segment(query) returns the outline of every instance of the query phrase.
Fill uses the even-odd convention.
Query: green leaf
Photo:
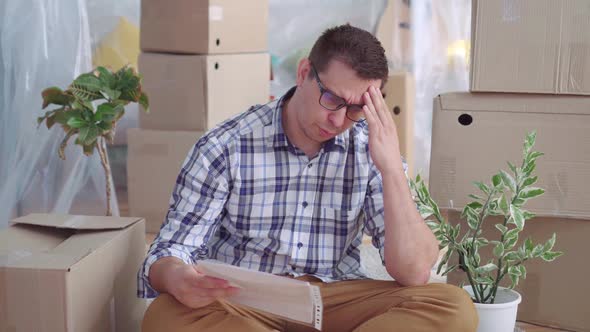
[[[495,226],[502,234],[507,233],[505,232],[509,229],[507,227],[502,224],[496,224]]]
[[[493,250],[493,252],[494,256],[499,257],[501,257],[504,253],[504,247],[503,243],[498,243]]]
[[[485,276],[483,277],[477,277],[473,279],[479,284],[484,285],[490,285],[490,286],[494,284],[494,280],[489,276]]]
[[[419,204],[418,206],[418,210],[422,218],[426,218],[430,216],[435,212],[433,210],[430,206],[422,204]]]
[[[535,163],[531,163],[523,169],[524,176],[529,177],[535,169],[536,168],[536,164]]]
[[[476,181],[474,182],[473,182],[475,186],[477,186],[480,190],[486,194],[489,194],[490,192],[490,188],[486,185],[481,182]]]
[[[528,237],[525,241],[524,245],[524,249],[527,254],[532,254],[533,249],[534,251],[534,246],[535,246],[531,238],[532,237]]]
[[[558,257],[564,254],[562,253],[564,252],[546,252],[541,255],[542,259],[547,262],[550,262],[554,260]]]
[[[489,263],[485,265],[477,268],[476,271],[479,274],[483,274],[491,272],[499,268],[494,264],[492,263]]]
[[[517,174],[517,169],[511,162],[507,162],[508,165],[510,169],[513,173],[513,174]]]
[[[529,154],[531,148],[534,146],[536,138],[536,132],[534,131],[526,135],[524,146],[524,154],[525,156]]]
[[[517,261],[518,259],[518,253],[513,251],[506,253],[505,254],[504,259],[507,261]]]
[[[83,145],[90,145],[95,142],[99,134],[99,129],[98,127],[93,125],[94,126],[90,126],[82,128],[79,133],[78,138]]]
[[[104,134],[109,131],[112,130],[113,126],[113,122],[106,122],[102,121],[97,124],[97,127],[101,129],[102,133],[103,134]]]
[[[492,183],[494,187],[498,187],[502,182],[502,179],[500,174],[495,174],[497,175],[492,176]]]
[[[470,202],[470,203],[466,205],[468,206],[472,209],[475,210],[480,208],[483,207],[482,203],[478,202]]]
[[[535,214],[528,211],[523,211],[523,216],[525,220],[528,220],[533,218],[537,216]]]
[[[529,186],[535,183],[537,183],[536,182],[538,178],[539,177],[535,176],[533,177],[527,177],[523,182],[522,187],[524,188]]]
[[[537,152],[531,152],[527,155],[525,159],[525,163],[527,164],[535,162],[537,158],[544,155],[544,153],[535,151]]]
[[[531,188],[526,188],[521,191],[519,195],[520,198],[527,199],[533,198],[541,195],[545,193],[544,189],[533,187],[529,187]]]
[[[518,266],[518,267],[520,271],[520,275],[522,279],[526,279],[526,274],[527,272],[525,266],[521,264],[521,265]]]
[[[81,118],[77,117],[70,117],[68,121],[67,120],[67,125],[72,128],[78,128],[76,129],[82,128],[88,126],[88,122]]]
[[[476,200],[483,201],[484,199],[478,196],[471,194],[469,194],[468,197]]]
[[[512,192],[515,192],[516,190],[516,183],[512,176],[510,175],[506,172],[502,170],[501,169],[500,174],[505,185],[509,187]]]
[[[513,205],[510,205],[510,213],[511,217],[515,224],[518,229],[521,230],[524,228],[525,220],[522,211],[517,207]]]
[[[51,87],[42,91],[41,95],[43,100],[42,108],[45,109],[48,105],[53,104],[65,106],[70,104],[69,103],[73,101],[73,96],[70,95],[63,91],[58,87]]]
[[[146,94],[143,92],[142,92],[139,99],[139,102],[145,112],[145,113],[149,113],[149,100],[147,94]],[[419,178],[420,177],[417,177],[417,182]]]
[[[543,245],[539,244],[535,246],[532,252],[532,256],[535,258],[539,257],[543,254],[544,250],[544,249]]]
[[[509,205],[508,203],[505,195],[501,195],[500,200],[499,198],[498,206],[502,212],[506,215],[509,214]]]
[[[95,69],[94,75],[97,76],[102,83],[102,87],[104,88],[108,88],[110,89],[114,87],[115,82],[115,78],[114,73],[113,73],[107,68],[100,66]]]
[[[116,78],[115,89],[121,91],[120,99],[128,101],[138,102],[141,96],[140,78],[132,67],[127,66],[120,69],[115,75]]]
[[[121,91],[116,90],[109,88],[103,88],[102,91],[103,97],[108,100],[117,100],[121,95]]]
[[[518,284],[519,280],[519,276],[514,274],[509,274],[511,281],[511,285],[508,287],[511,289],[515,288]]]
[[[509,274],[514,275],[521,276],[521,272],[518,266],[509,266],[508,271]]]
[[[543,251],[546,252],[552,250],[556,241],[556,233],[553,233],[551,238],[547,240],[543,247]]]
[[[107,122],[114,121],[120,112],[124,110],[123,106],[119,104],[103,103],[97,107],[97,111],[94,117],[94,121],[103,121]]]

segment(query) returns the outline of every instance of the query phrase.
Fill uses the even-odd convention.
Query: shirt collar
[[[289,89],[279,100],[275,102],[271,126],[272,126],[272,132],[267,139],[267,145],[274,147],[288,147],[290,144],[284,130],[282,123],[282,114],[284,103],[292,97],[296,89],[296,86]],[[324,143],[323,147],[325,151],[330,151],[338,147],[346,150],[350,129],[349,129],[329,140]]]

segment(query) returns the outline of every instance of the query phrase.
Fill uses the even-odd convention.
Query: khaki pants
[[[323,283],[314,277],[305,276],[297,279],[308,281],[320,287],[324,308],[322,332],[364,331],[386,332],[391,331],[413,332],[418,331],[440,331],[459,332],[476,331],[478,319],[474,305],[466,292],[457,287],[446,284],[429,284],[422,286],[402,287],[394,281],[358,280]],[[316,331],[313,328],[287,321],[275,316],[228,303],[224,301],[219,301],[201,309],[191,309],[181,304],[173,297],[167,294],[162,294],[150,305],[145,315],[142,328],[144,332],[169,331],[173,332],[214,331],[224,332],[239,331],[265,332],[274,330],[283,331]]]

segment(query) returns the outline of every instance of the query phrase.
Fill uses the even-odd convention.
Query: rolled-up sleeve
[[[206,257],[208,249],[207,244],[210,237],[216,229],[229,194],[229,170],[227,164],[227,149],[213,137],[204,136],[194,146],[185,160],[178,176],[173,190],[168,213],[158,235],[148,251],[147,256],[138,274],[138,296],[146,298],[156,297],[159,293],[151,287],[148,277],[150,266],[162,257],[176,257],[188,264],[194,264],[201,257]]]

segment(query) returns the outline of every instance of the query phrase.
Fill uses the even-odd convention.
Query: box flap
[[[54,214],[29,214],[29,215],[12,220],[13,223],[20,224],[26,224],[60,228],[84,230],[113,230],[122,229],[142,219],[141,218],[133,217],[117,217],[95,216],[72,215]]]
[[[532,94],[481,93],[457,92],[438,95],[440,109],[444,111],[450,110],[455,111],[482,112],[536,113],[571,114],[590,115],[590,99],[586,96],[554,95]]]

